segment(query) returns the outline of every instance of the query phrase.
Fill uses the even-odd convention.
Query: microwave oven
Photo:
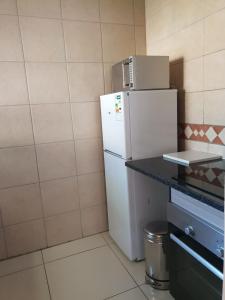
[[[113,92],[123,91],[130,90],[140,90],[163,89],[169,89],[169,56],[131,56],[126,59],[112,66],[112,88]]]

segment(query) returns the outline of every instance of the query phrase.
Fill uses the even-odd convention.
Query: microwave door
[[[123,62],[122,65],[122,75],[123,89],[125,89],[125,90],[130,87],[130,83],[129,68],[129,64],[130,66],[129,62]]]

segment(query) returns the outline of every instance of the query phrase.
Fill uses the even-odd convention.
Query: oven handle
[[[216,268],[201,256],[184,243],[173,234],[171,232],[170,237],[171,239],[184,250],[188,253],[194,258],[201,264],[204,266],[217,277],[222,280],[223,280],[223,273]]]

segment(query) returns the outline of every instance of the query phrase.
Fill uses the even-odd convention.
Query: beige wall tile
[[[80,212],[78,211],[72,211],[72,212],[61,215],[59,215],[46,219],[46,224],[47,234],[48,246],[50,246],[77,239],[82,237],[81,225],[80,216]]]
[[[7,256],[5,241],[4,234],[4,232],[1,228],[0,231],[0,260],[3,259],[5,259]]]
[[[145,0],[134,0],[134,11],[135,21],[135,25],[141,25],[145,26]]]
[[[173,1],[163,1],[166,3],[163,3],[157,12],[157,13],[151,15],[151,17],[147,17],[146,24],[146,33],[147,31],[149,41],[151,42],[165,38],[175,32],[176,32],[177,28],[177,24],[175,23],[174,12],[174,8]],[[150,9],[151,11],[151,5],[150,7],[149,11]]]
[[[204,16],[204,1],[206,0],[195,1],[197,0],[188,0],[190,1],[183,0],[175,1],[177,0],[171,2],[173,2],[173,8],[174,14],[173,16],[178,26],[177,29],[180,29],[193,23],[203,18]]]
[[[77,174],[84,174],[89,173],[98,172],[103,170],[103,153],[101,141],[100,139],[85,139],[83,140],[77,140],[75,143],[76,152],[77,164]]]
[[[60,141],[73,140],[72,125],[71,115],[70,108],[70,104],[41,104],[39,105],[32,105],[32,117],[33,121],[35,142],[40,143],[53,142]]]
[[[171,46],[172,50],[170,53],[170,55],[171,53],[173,58],[177,59],[181,58],[185,61],[200,57],[203,55],[203,23],[202,21],[194,24],[180,31],[170,38],[172,39]]]
[[[31,103],[52,103],[69,102],[69,95],[67,75],[67,71],[66,64],[62,63],[27,63],[26,66],[30,99]]]
[[[97,0],[62,0],[62,15],[64,19],[80,20],[87,21],[99,21],[99,1]]]
[[[105,188],[105,181],[104,174],[102,173],[92,173],[94,174],[90,174],[82,175],[78,176],[78,184],[79,190],[80,202],[81,208],[84,208],[92,206],[99,204],[105,203],[106,199]]]
[[[225,8],[217,13],[212,15],[205,19],[204,23],[205,27],[205,53],[208,53],[220,50],[225,49],[225,41],[223,32],[221,28],[225,28]]]
[[[100,11],[101,21],[104,22],[109,23],[128,24],[132,24],[134,23],[133,2],[132,0],[122,0],[124,1],[118,0],[100,0]]]
[[[203,92],[199,92],[195,93],[185,93],[185,106],[184,104],[185,110],[185,121],[186,123],[190,123],[203,124]]]
[[[19,254],[26,253],[39,249],[46,247],[46,243],[44,225],[43,220],[36,220],[34,221],[28,222],[10,226],[5,228],[5,234],[7,247],[9,256],[14,256]]]
[[[102,32],[103,54],[103,58],[104,62],[110,62],[119,61],[131,55],[135,54],[134,30],[133,26],[124,25],[104,24],[102,26]]]
[[[129,55],[145,53],[144,20],[144,0],[38,0],[0,0],[0,127],[4,128],[0,136],[0,205],[2,202],[3,224],[0,219],[0,228],[8,230],[6,239],[9,246],[9,254],[0,248],[0,258],[20,254],[47,246],[46,233],[42,219],[45,212],[48,235],[48,244],[52,245],[80,237],[82,233],[79,193],[76,174],[79,173],[79,185],[83,211],[83,225],[87,235],[100,231],[105,230],[105,192],[103,170],[103,158],[100,121],[99,96],[107,92],[111,92],[111,65]],[[42,199],[40,203],[39,184],[40,178],[42,191]],[[30,113],[29,101],[31,105],[31,118]],[[34,133],[35,147],[33,138]]]
[[[19,15],[28,16],[44,17],[53,18],[59,18],[61,14],[60,11],[60,0],[19,0],[17,1],[18,5],[18,11]]]
[[[0,105],[9,105],[24,104],[28,103],[28,98],[26,82],[25,71],[24,66],[22,63],[10,62],[0,62]],[[12,86],[12,82],[13,84],[13,89]]]
[[[0,51],[0,60],[3,61],[23,61],[22,45],[20,36],[19,29],[18,17],[10,16],[6,16],[0,15],[0,46],[1,44]]]
[[[206,16],[215,12],[220,9],[224,8],[225,6],[225,0],[203,0],[204,4],[204,15]]]
[[[0,128],[5,129],[0,131],[0,147],[21,146],[34,144],[33,137],[31,119],[29,106],[8,106],[6,107],[0,107]]]
[[[15,187],[8,189],[4,189],[0,190],[0,207],[4,226],[11,225],[18,223],[35,219],[39,219],[42,218],[42,212],[40,192],[39,185],[37,184],[33,184],[31,185],[27,185],[19,187]]]
[[[16,0],[1,0],[0,5],[0,14],[15,15],[17,14],[17,5]]]
[[[146,0],[145,7],[147,15],[148,16],[154,15],[158,13],[162,8],[162,7],[170,1],[172,0]],[[148,21],[148,17],[147,20],[145,21]]]
[[[74,176],[76,172],[75,161],[74,142],[66,142],[64,143],[54,143],[38,145],[36,146],[37,154],[38,166],[40,178],[41,181],[54,179],[72,176]]]
[[[208,151],[209,153],[213,153],[219,155],[220,155],[224,158],[222,159],[225,159],[225,146],[223,145],[212,144],[208,144]]]
[[[208,91],[204,92],[204,122],[205,124],[209,124],[225,126],[225,90],[218,90],[214,91]]]
[[[208,90],[224,88],[225,86],[225,75],[224,77],[225,71],[225,51],[222,51],[208,55],[204,57],[204,79],[205,89]]]
[[[95,206],[83,209],[82,209],[81,213],[82,227],[84,236],[86,236],[94,234],[98,232],[102,232],[107,230],[107,217],[106,206],[104,205],[98,205],[100,206]]]
[[[23,43],[25,58],[28,61],[39,61],[60,62],[65,61],[65,56],[63,36],[62,26],[60,21],[51,19],[20,17],[20,21],[22,34]]]
[[[104,86],[105,92],[104,92],[105,94],[113,92],[112,91],[112,67],[113,63],[104,63]]]
[[[143,26],[135,26],[135,37],[136,51],[136,55],[146,55],[146,36],[145,27]]]
[[[97,62],[101,61],[102,57],[101,41],[101,37],[100,24],[98,23],[81,22],[73,21],[63,21],[64,27],[65,39],[66,53],[67,61],[88,62]]]
[[[99,96],[103,94],[104,92],[103,68],[101,63],[69,63],[68,66],[69,84],[71,101],[79,101],[77,102],[86,101],[94,101],[99,100]]]
[[[198,58],[190,61],[184,64],[184,88],[186,92],[202,91],[203,89],[203,60],[202,58]]]
[[[44,182],[41,183],[41,188],[44,210],[44,212],[46,217],[55,215],[79,209],[79,200],[77,184],[77,177],[71,177],[67,178],[50,181]]]
[[[74,131],[75,139],[88,138],[100,137],[101,135],[101,123],[100,118],[101,120],[100,109],[100,103],[98,102],[87,102],[85,103],[74,103],[71,105],[73,122]]]
[[[193,150],[205,152],[208,152],[208,143],[201,142],[189,140],[185,140],[185,150]]]
[[[32,146],[28,146],[26,147],[11,148],[1,149],[0,152],[0,188],[26,184],[34,183],[38,181],[36,161],[34,147]]]

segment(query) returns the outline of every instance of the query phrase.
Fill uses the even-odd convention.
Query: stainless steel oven
[[[191,197],[172,189],[171,194],[171,200],[168,206],[169,236],[168,262],[170,273],[170,292],[176,300],[222,300],[223,269],[223,241],[224,237],[223,226],[223,212],[217,210]]]

